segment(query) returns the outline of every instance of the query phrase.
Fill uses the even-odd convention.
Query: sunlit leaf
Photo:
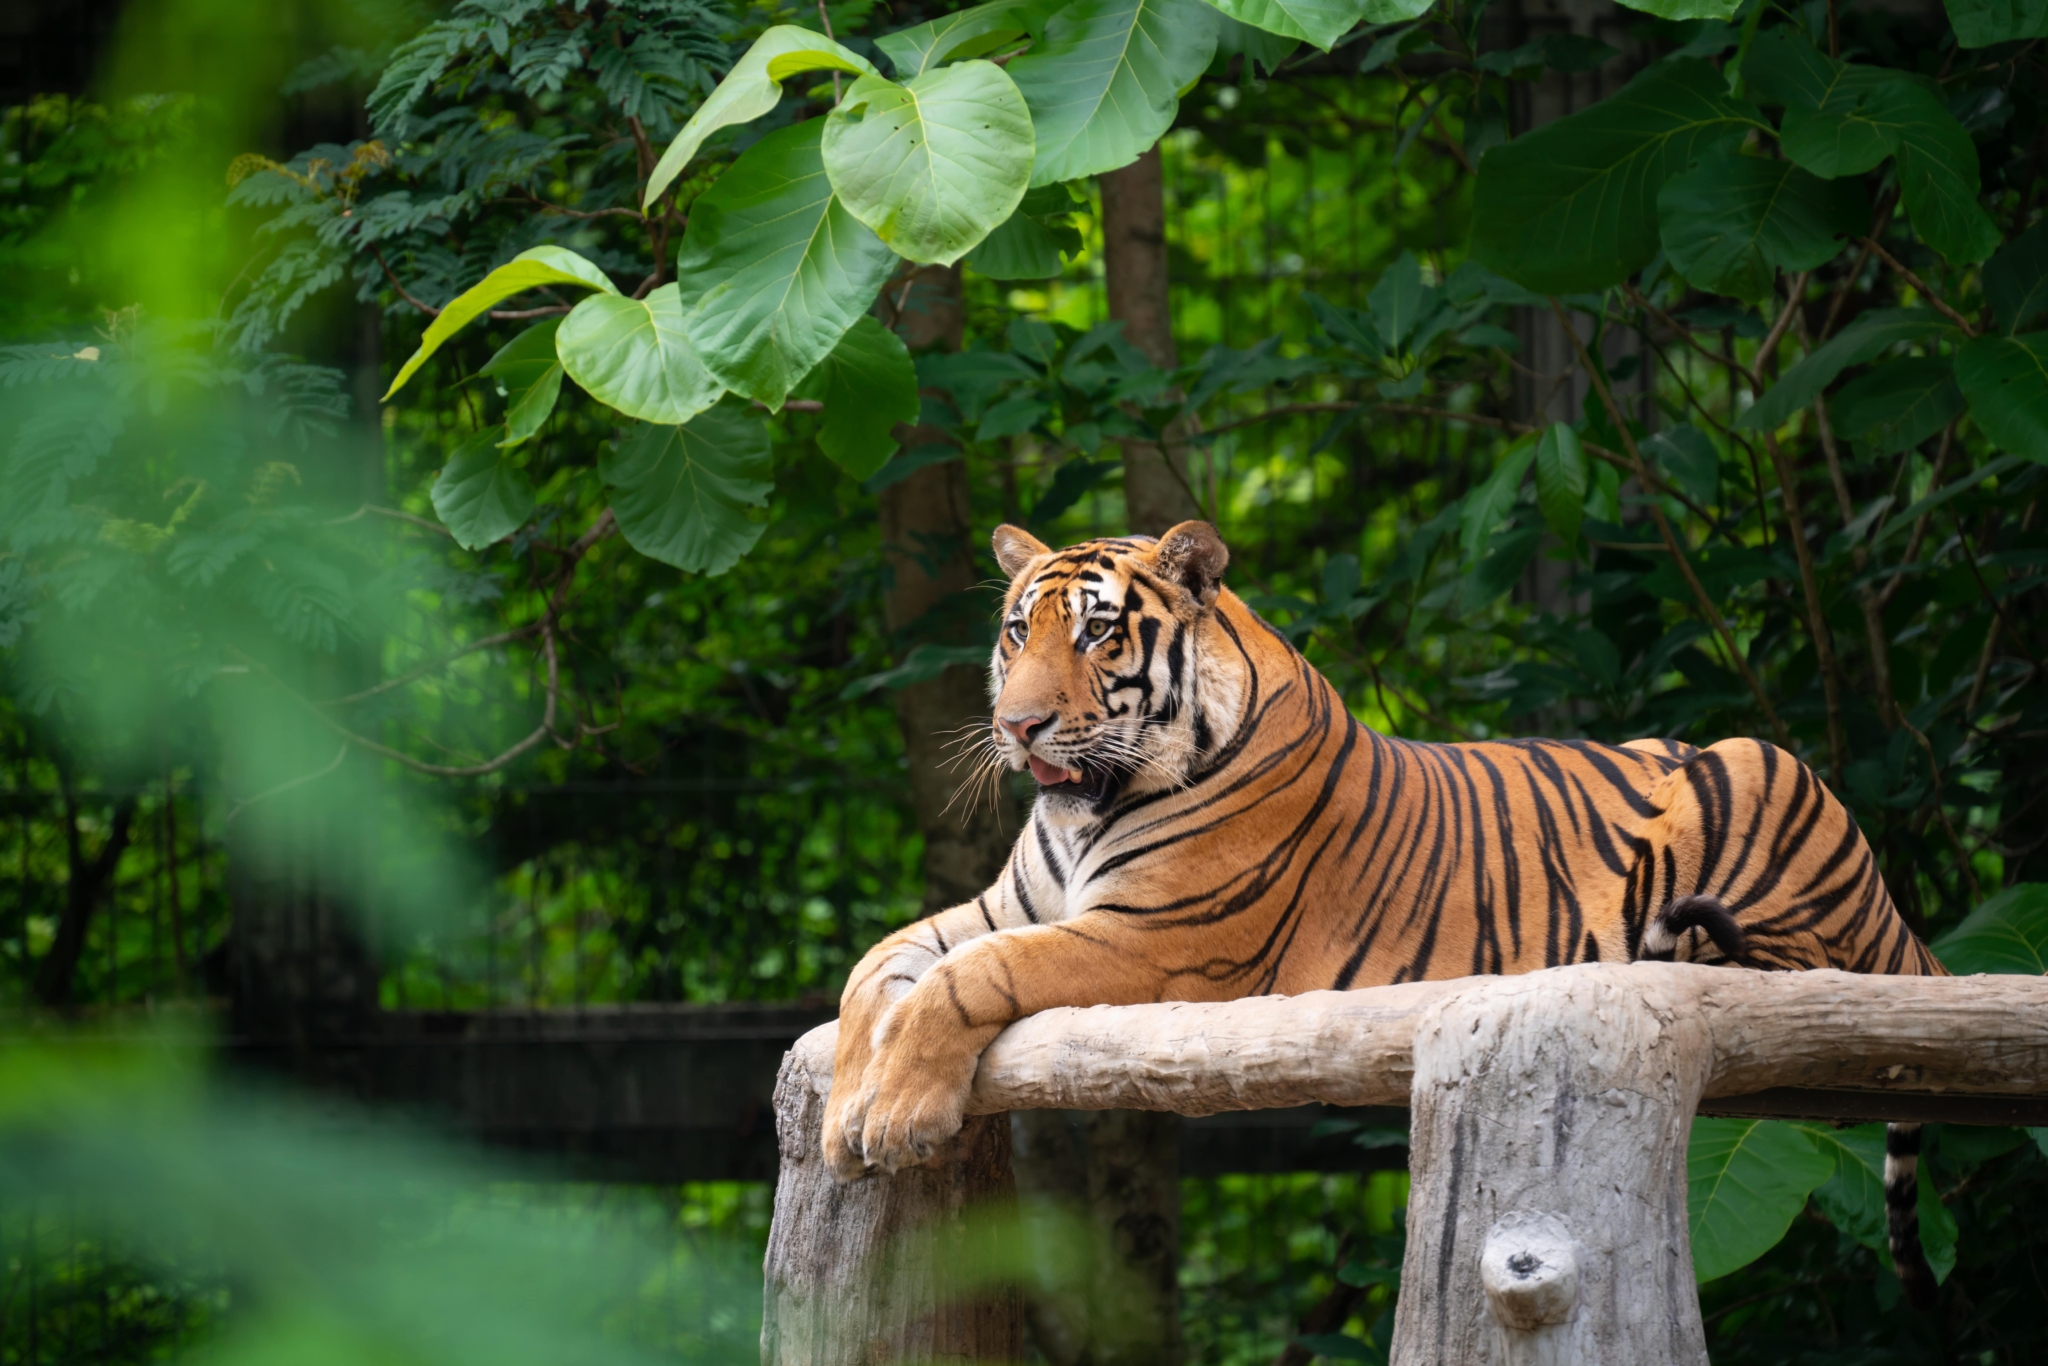
[[[678,285],[689,335],[711,372],[729,389],[777,407],[795,383],[829,353],[854,320],[866,312],[896,263],[896,256],[837,200],[824,170],[820,148],[824,119],[816,119],[764,136],[696,202],[678,260]]]
[[[1782,1122],[1739,1119],[1701,1118],[1694,1121],[1688,1155],[1688,1210],[1696,1279],[1702,1284],[1743,1267],[1777,1244],[1806,1203],[1809,1194],[1833,1174],[1835,1163],[1816,1149],[1810,1137],[1799,1127]]]
[[[497,428],[486,428],[455,449],[430,491],[435,512],[460,546],[474,551],[494,543],[522,526],[533,511],[536,497],[530,481],[499,446]]]
[[[1221,13],[1252,27],[1289,38],[1308,42],[1325,52],[1364,18],[1370,5],[1369,0],[1207,0]],[[1429,0],[1420,7],[1427,9]]]
[[[600,269],[580,256],[559,247],[543,246],[525,251],[449,303],[428,327],[418,348],[399,371],[383,398],[389,400],[443,343],[466,324],[508,298],[538,287],[557,285],[596,290],[616,296],[616,288]]]
[[[1967,342],[1956,353],[1955,372],[1976,423],[1995,444],[2013,454],[2048,464],[2048,331],[2013,337],[1980,337]]]
[[[1208,67],[1217,42],[1216,12],[1200,0],[1075,0],[1053,15],[1034,49],[1006,68],[1026,99],[1035,128],[1036,160],[1030,183],[1044,186],[1126,166],[1153,145],[1172,125],[1180,93]]]
[[[725,127],[759,118],[773,110],[782,95],[781,82],[793,75],[812,70],[832,70],[859,75],[878,75],[870,62],[824,35],[794,26],[780,25],[766,29],[679,131],[653,169],[641,200],[643,206],[652,204],[682,172],[709,136]]]
[[[675,284],[653,290],[644,301],[613,295],[587,298],[563,322],[556,336],[557,353],[570,377],[595,398],[627,416],[651,423],[684,423],[716,402],[724,388],[707,370],[684,332],[683,312]]]
[[[499,394],[507,400],[505,439],[500,444],[507,447],[519,444],[536,434],[556,407],[564,373],[556,349],[556,335],[562,319],[553,316],[534,324],[495,354],[478,373],[495,381]]]
[[[847,211],[874,231],[891,249],[913,261],[950,265],[1011,216],[1022,200],[1031,177],[1035,146],[1031,118],[1016,84],[992,62],[974,60],[929,71],[902,85],[875,76],[858,79],[826,118],[821,150],[828,180]]]
[[[1652,67],[1615,95],[1487,152],[1480,164],[1473,211],[1473,255],[1481,264],[1535,291],[1557,293],[1597,290],[1617,283],[1651,260],[1658,248],[1656,196],[1666,179],[1712,149],[1733,142],[1762,118],[1747,102],[1731,97],[1720,74],[1705,62],[1683,58]]]
[[[920,406],[916,370],[903,341],[870,315],[858,319],[830,353],[797,388],[798,395],[823,402],[819,448],[855,479],[864,479],[878,471],[898,449],[893,433],[896,424],[916,421]]]
[[[1628,7],[1671,21],[1731,19],[1741,8],[1743,0],[1623,0]]]
[[[1775,290],[1776,271],[1805,271],[1828,261],[1841,249],[1841,237],[1862,233],[1868,227],[1869,205],[1861,184],[1852,180],[1825,181],[1781,160],[1717,151],[1665,183],[1658,195],[1661,242],[1674,270],[1697,288],[1750,301],[1766,298]]]
[[[772,490],[770,438],[764,418],[737,400],[729,399],[681,426],[640,424],[600,456],[598,471],[612,491],[612,507],[624,538],[640,553],[690,572],[718,575],[726,571],[752,548],[766,527],[747,516],[745,508],[763,506]]]

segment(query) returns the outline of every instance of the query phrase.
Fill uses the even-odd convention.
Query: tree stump
[[[962,1296],[962,1283],[989,1254],[973,1220],[1015,1218],[1008,1117],[1000,1114],[970,1118],[959,1135],[929,1166],[839,1184],[822,1159],[820,1135],[837,1025],[812,1030],[784,1058],[773,1100],[782,1160],[764,1273],[763,1366],[866,1366],[905,1361],[928,1363],[1015,1361],[1022,1356],[1022,1305],[1015,1289],[982,1290]]]
[[[1707,1360],[1689,1242],[1685,1171],[1690,1123],[1715,1061],[1711,1029],[1691,993],[1670,993],[1654,969],[1650,972],[1546,973],[1484,981],[1425,1010],[1415,1036],[1408,1241],[1392,1351],[1394,1366],[1704,1366]]]

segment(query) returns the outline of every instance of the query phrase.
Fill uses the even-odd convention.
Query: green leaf
[[[2040,223],[2006,244],[1984,267],[1983,292],[2000,330],[2013,335],[2048,309],[2048,223]]]
[[[1536,444],[1534,459],[1539,508],[1552,531],[1568,546],[1576,545],[1589,479],[1587,459],[1577,434],[1571,426],[1562,422],[1553,424],[1541,434]]]
[[[521,527],[534,510],[535,496],[531,483],[498,446],[496,428],[488,428],[467,440],[453,453],[431,489],[431,500],[436,513],[460,546],[473,551],[491,545]]]
[[[904,80],[921,75],[957,58],[979,56],[1018,39],[1040,26],[1036,21],[1045,8],[1043,0],[997,0],[881,36],[874,41],[893,63],[897,77]]]
[[[1814,1201],[1837,1229],[1864,1246],[1888,1258],[1889,1244],[1883,1176],[1887,1126],[1871,1123],[1844,1131],[1821,1125],[1798,1125],[1820,1153],[1835,1162],[1835,1174],[1812,1192]],[[1956,1225],[1944,1206],[1923,1161],[1918,1180],[1919,1235],[1923,1251],[1938,1281],[1945,1280],[1955,1262]]]
[[[1915,82],[1903,83],[1895,104],[1899,127],[1898,172],[1901,198],[1916,234],[1955,266],[1986,259],[2000,246],[2000,231],[1979,202],[1980,180],[1979,162],[1974,142],[1937,93]]]
[[[612,508],[624,538],[640,553],[689,572],[717,575],[726,571],[752,548],[766,527],[746,516],[745,508],[763,506],[772,491],[770,441],[765,421],[739,401],[730,398],[682,426],[640,424],[600,456],[598,471],[612,491]]]
[[[1368,0],[1207,0],[1221,13],[1246,25],[1288,38],[1306,41],[1327,53],[1335,42],[1359,23],[1368,8]]]
[[[2048,0],[1947,0],[1947,10],[1959,44],[1963,48],[1979,48],[1999,43],[2048,37]]]
[[[1737,419],[1735,427],[1747,430],[1772,430],[1784,424],[1795,413],[1809,406],[1845,368],[1871,360],[1896,344],[1946,334],[1953,329],[1938,315],[1927,309],[1886,309],[1870,311],[1793,366],[1779,381]]]
[[[1112,457],[1101,459],[1071,459],[1060,465],[1046,489],[1033,507],[1027,520],[1031,526],[1044,527],[1070,508],[1096,486],[1112,475],[1122,471],[1121,458]]]
[[[1036,161],[1030,183],[1038,186],[1076,179],[1125,166],[1151,147],[1172,125],[1180,93],[1208,67],[1217,42],[1216,12],[1200,0],[1074,0],[1051,17],[1039,44],[1007,68],[1029,105],[1036,133]]]
[[[1244,56],[1246,73],[1261,71],[1270,76],[1299,46],[1298,41],[1231,18],[1221,14],[1217,29],[1217,50],[1212,62],[1222,62],[1233,56]]]
[[[1460,540],[1465,560],[1478,560],[1496,528],[1518,501],[1521,483],[1534,457],[1536,441],[1525,437],[1509,449],[1489,479],[1468,497],[1463,513]]]
[[[765,31],[700,106],[669,145],[652,172],[642,198],[643,207],[652,204],[680,174],[710,135],[729,125],[748,122],[772,111],[781,98],[781,81],[800,72],[825,69],[861,75],[878,75],[872,63],[820,33],[780,24]]]
[[[1933,953],[1951,972],[1960,975],[1987,973],[2031,975],[2048,975],[2048,883],[2022,883],[1999,892],[1980,905],[1955,928],[1932,944]]]
[[[580,256],[559,247],[545,246],[524,251],[448,304],[430,324],[414,354],[404,364],[383,397],[387,402],[452,334],[503,300],[537,287],[559,285],[596,289],[605,294],[616,295],[616,288],[600,269]]]
[[[1693,426],[1680,424],[1657,433],[1641,444],[1642,453],[1665,473],[1675,485],[1702,507],[1712,507],[1719,494],[1719,457],[1711,441]]]
[[[586,299],[564,319],[556,336],[556,351],[567,373],[593,397],[629,417],[652,423],[684,423],[717,402],[724,387],[709,373],[685,334],[683,310],[675,284],[653,290],[644,301],[606,294]]]
[[[1671,21],[1732,19],[1742,7],[1743,0],[1626,0],[1628,7]]]
[[[1978,337],[1959,347],[1955,360],[1956,375],[1977,426],[1997,445],[2010,453],[2048,464],[2048,331],[2014,337]]]
[[[848,330],[831,353],[797,386],[799,395],[823,402],[819,448],[855,479],[864,479],[881,469],[898,447],[892,432],[898,423],[914,422],[920,410],[916,369],[902,340],[872,316],[863,316]]]
[[[1962,413],[1965,403],[1951,362],[1946,356],[1904,357],[1877,366],[1844,386],[1829,404],[1836,435],[1852,441],[1861,455],[1872,457],[1900,452],[1936,434],[1952,419]]]
[[[1787,162],[1719,150],[1665,183],[1658,195],[1661,241],[1673,268],[1694,287],[1751,301],[1767,298],[1774,289],[1776,271],[1805,271],[1823,264],[1840,250],[1840,237],[1861,234],[1869,223],[1868,197],[1858,181],[1824,181]]]
[[[1473,256],[1483,265],[1530,289],[1553,294],[1599,290],[1617,283],[1651,260],[1658,250],[1657,194],[1668,176],[1761,123],[1761,116],[1747,102],[1731,97],[1720,74],[1703,61],[1682,58],[1653,66],[1613,96],[1487,152],[1479,166],[1474,208]]]
[[[1385,270],[1368,296],[1367,303],[1374,328],[1389,353],[1398,356],[1415,332],[1423,317],[1437,309],[1437,292],[1423,281],[1420,264],[1411,251],[1404,250],[1399,258]]]
[[[556,334],[563,319],[552,317],[537,322],[508,343],[481,368],[479,374],[494,379],[499,395],[507,399],[506,439],[498,443],[504,447],[516,446],[536,434],[556,406],[564,372],[556,351]]]
[[[1073,200],[1066,185],[1052,185],[1029,190],[1014,213],[966,256],[965,263],[981,274],[997,280],[1043,280],[1061,274],[1065,256],[1078,254],[1083,246],[1081,234],[1072,224]]]
[[[1835,1162],[1817,1150],[1808,1135],[1794,1125],[1772,1121],[1704,1118],[1694,1120],[1688,1155],[1688,1210],[1696,1278],[1702,1284],[1747,1265],[1779,1242],[1813,1190],[1833,1174]]]
[[[928,72],[900,85],[877,76],[858,79],[826,118],[821,153],[829,182],[848,212],[870,228],[895,252],[915,262],[950,265],[1011,216],[1023,198],[1031,175],[1035,149],[1032,122],[1021,93],[1008,75],[990,62],[974,60]]]
[[[825,173],[819,147],[824,119],[816,119],[765,135],[696,202],[678,260],[678,286],[690,338],[714,376],[733,391],[778,407],[792,385],[828,354],[855,319],[864,314],[895,266],[896,256],[838,202]]]
[[[1319,1358],[1328,1360],[1378,1363],[1385,1361],[1385,1355],[1364,1340],[1339,1333],[1304,1334],[1295,1341]]]

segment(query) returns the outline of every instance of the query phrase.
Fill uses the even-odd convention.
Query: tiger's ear
[[[1160,538],[1154,553],[1155,564],[1163,575],[1181,586],[1203,607],[1213,606],[1220,589],[1222,576],[1229,560],[1229,552],[1213,525],[1202,521],[1187,521],[1172,527]]]
[[[1013,525],[1003,524],[992,533],[992,546],[997,561],[1003,572],[1013,578],[1027,567],[1033,560],[1051,553],[1049,548],[1026,531]]]

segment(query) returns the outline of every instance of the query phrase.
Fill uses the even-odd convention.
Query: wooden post
[[[1482,1363],[1530,1366],[1703,1366],[1707,1358],[1690,1253],[1685,1162],[1691,1120],[1711,1071],[1714,1044],[1707,1021],[1662,990],[1655,973],[1631,981],[1618,974],[1561,977],[1546,973],[1474,985],[1425,1012],[1415,1034],[1407,1249],[1391,1354],[1395,1366]]]
[[[781,1169],[764,1272],[763,1366],[882,1366],[886,1363],[1011,1362],[1022,1357],[1022,1302],[1012,1288],[959,1296],[957,1273],[977,1259],[971,1218],[1014,1214],[1008,1118],[1003,1114],[970,1117],[957,1139],[928,1166],[840,1185],[822,1160],[819,1138],[837,1031],[836,1022],[811,1031],[786,1055],[777,1083],[774,1106],[781,1151]]]
[[[1010,1025],[983,1054],[967,1104],[969,1126],[936,1166],[837,1187],[816,1154],[836,1026],[811,1031],[786,1058],[776,1106],[784,1160],[767,1265],[765,1366],[1004,1358],[1019,1351],[1019,1314],[1014,1296],[948,1308],[941,1271],[962,1241],[962,1210],[1009,1193],[1006,1112],[1022,1108],[1151,1109],[1190,1115],[1311,1104],[1413,1104],[1409,1236],[1393,1348],[1395,1366],[1704,1366],[1706,1358],[1690,1253],[1684,1172],[1691,1117],[1701,1106],[1793,1116],[2041,1123],[2048,1084],[2048,978],[1873,977],[1830,970],[1773,974],[1687,964],[1584,964],[1508,978],[1476,978],[1225,1002],[1050,1010]]]

